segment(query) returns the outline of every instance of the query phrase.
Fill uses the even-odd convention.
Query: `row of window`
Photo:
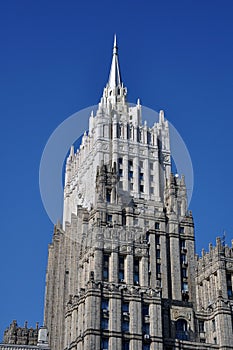
[[[101,345],[101,349],[104,350],[108,350],[109,348],[109,340],[106,336],[106,338],[102,338]],[[129,350],[130,348],[130,340],[126,339],[123,339],[122,341],[122,345],[121,349],[124,350]],[[142,346],[142,350],[150,350],[150,344],[143,344]]]

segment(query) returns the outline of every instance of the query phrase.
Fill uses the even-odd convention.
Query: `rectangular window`
[[[104,254],[103,259],[103,279],[104,281],[108,281],[109,277],[109,256],[108,254]]]
[[[104,298],[105,299],[102,299],[101,305],[101,309],[104,310],[108,310],[109,308],[109,300]]]
[[[123,177],[123,169],[119,169],[119,176],[122,177]]]
[[[145,303],[143,303],[142,306],[142,313],[143,317],[148,316],[149,316],[149,304]]]
[[[133,188],[133,183],[130,183],[130,189],[132,192]]]
[[[154,176],[152,175],[150,175],[150,181],[153,182],[154,180]]]
[[[148,323],[144,323],[143,326],[143,333],[146,334],[150,334],[150,324]]]
[[[123,339],[122,342],[122,350],[129,350],[130,348],[130,344],[129,340],[127,340]]]
[[[123,320],[122,325],[122,332],[125,332],[123,333],[128,332],[129,332],[129,321],[127,320]]]
[[[121,158],[120,157],[118,161],[120,165],[121,164],[123,163],[123,159]]]
[[[155,239],[156,241],[156,245],[159,245],[160,243],[160,236],[156,234]]]
[[[119,258],[119,282],[123,282],[121,283],[125,282],[124,279],[124,258],[125,257],[121,256]]]
[[[143,161],[139,161],[139,164],[140,168],[143,168]]]
[[[109,348],[109,339],[107,338],[102,338],[101,345],[101,350],[108,350]]]
[[[156,251],[156,258],[159,259],[160,259],[161,253],[160,255],[160,250],[158,248]]]
[[[154,192],[154,187],[150,187],[150,194],[152,194],[153,196]]]
[[[142,349],[143,350],[150,350],[150,344],[143,344]]]
[[[201,333],[205,332],[205,325],[203,320],[199,320],[199,332]]]
[[[187,248],[186,247],[186,241],[183,239],[181,239],[180,242],[181,249]]]
[[[129,312],[129,302],[123,302],[122,305],[122,312]]]
[[[107,215],[107,220],[108,222],[112,222],[112,215]]]
[[[184,228],[185,227],[181,226],[179,228],[179,233],[182,234],[184,233]]]
[[[108,329],[108,325],[109,319],[107,318],[102,318],[101,321],[101,327],[103,330],[107,330]]]
[[[156,273],[159,274],[161,273],[161,264],[156,264]]]
[[[212,331],[215,332],[216,330],[216,324],[215,320],[212,320]]]
[[[111,190],[109,189],[107,189],[106,194],[106,200],[109,204],[111,200]]]
[[[139,177],[140,181],[143,181],[144,179],[144,173],[140,172]]]
[[[134,260],[134,283],[135,285],[139,285],[139,260],[140,259],[136,258]]]
[[[155,222],[155,229],[158,230],[159,230],[160,226],[159,222]]]
[[[186,254],[181,254],[181,262],[182,264],[186,264],[187,260],[186,259]]]
[[[153,170],[154,169],[154,165],[151,161],[150,166],[150,170]]]
[[[186,268],[182,268],[181,273],[182,271],[182,276],[183,278],[187,278],[188,277],[187,270]]]
[[[182,291],[184,292],[188,291],[188,283],[186,282],[182,282]]]
[[[129,160],[128,164],[130,169],[131,168],[133,167],[133,160]]]
[[[133,177],[133,171],[131,169],[129,172],[129,179],[132,179]]]
[[[144,190],[144,186],[142,185],[140,185],[140,192],[142,192],[143,194]]]

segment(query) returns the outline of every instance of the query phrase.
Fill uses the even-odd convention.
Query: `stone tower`
[[[159,121],[150,126],[142,122],[142,108],[139,100],[133,108],[127,102],[127,90],[122,81],[119,65],[117,43],[115,37],[111,68],[108,82],[103,92],[96,114],[92,113],[89,119],[89,131],[83,135],[81,145],[76,152],[72,146],[66,163],[64,197],[63,225],[55,225],[52,243],[49,247],[48,266],[47,272],[44,323],[49,331],[50,345],[52,350],[74,349],[79,350],[126,350],[219,349],[226,350],[233,349],[232,324],[232,296],[233,250],[222,246],[218,241],[216,248],[211,247],[210,252],[199,259],[195,256],[193,216],[187,208],[186,188],[184,177],[174,176],[171,171],[171,161],[168,123],[164,118],[163,110],[159,114]]]

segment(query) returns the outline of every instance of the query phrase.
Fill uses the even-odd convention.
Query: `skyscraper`
[[[142,122],[142,107],[139,100],[134,107],[127,103],[127,90],[122,81],[119,64],[117,43],[115,37],[112,61],[108,82],[104,90],[96,113],[91,114],[89,120],[89,131],[83,135],[81,143],[77,152],[72,145],[66,164],[65,176],[63,225],[57,224],[54,229],[53,241],[49,247],[44,322],[49,331],[49,343],[52,350],[74,349],[79,350],[128,350],[219,349],[226,350],[233,349],[232,321],[233,317],[233,248],[226,246],[218,237],[215,246],[210,245],[208,254],[203,251],[201,258],[195,254],[194,224],[192,214],[188,209],[185,179],[172,173],[169,128],[163,111],[159,111],[159,121],[150,126]]]

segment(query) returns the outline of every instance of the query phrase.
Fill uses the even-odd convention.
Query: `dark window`
[[[188,283],[186,282],[182,282],[182,291],[184,292],[188,291]]]
[[[119,158],[119,164],[122,164],[123,163],[123,159],[121,158]]]
[[[201,333],[205,332],[205,328],[204,321],[203,320],[199,320],[199,332],[203,332]]]
[[[218,338],[214,337],[214,344],[217,344],[217,339]]]
[[[105,254],[104,253],[103,260],[103,279],[104,281],[108,281],[109,277],[109,255]]]
[[[156,270],[157,274],[160,274],[161,272],[161,264],[157,264],[156,266]]]
[[[108,320],[109,322],[108,318],[102,318],[101,321],[101,328],[104,330],[108,329]]]
[[[141,172],[140,171],[139,178],[141,181],[144,180],[144,174]]]
[[[142,185],[140,185],[140,192],[144,192],[144,186]]]
[[[189,340],[189,336],[188,332],[187,321],[183,319],[179,319],[176,323],[176,338],[182,340]]]
[[[216,330],[216,325],[215,320],[212,320],[212,331],[215,332]]]
[[[129,166],[129,167],[133,167],[133,160],[129,160],[129,164],[128,162]]]
[[[131,169],[129,172],[129,179],[132,179],[133,177],[133,171]]]
[[[160,259],[161,253],[160,255],[160,250],[158,248],[156,251],[156,258],[159,259]]]
[[[107,189],[106,194],[106,200],[109,204],[111,200],[111,190],[109,189]]]
[[[107,349],[105,350],[109,349],[109,339],[107,338],[102,338],[101,345],[101,350]]]
[[[102,310],[108,310],[109,308],[109,300],[107,299],[102,299],[102,301],[101,306]]]
[[[183,239],[180,240],[181,249],[184,249],[186,246],[186,241]]]
[[[123,169],[119,169],[119,176],[122,177],[123,175]]]
[[[155,236],[156,244],[157,245],[161,244],[160,243],[160,237],[161,236],[157,235]]]
[[[127,302],[123,302],[122,305],[122,312],[129,312],[129,303]]]
[[[150,163],[150,170],[153,170],[153,163]]]
[[[150,350],[150,344],[143,344],[142,349],[143,350]]]
[[[107,215],[107,220],[108,222],[112,222],[112,215]]]
[[[159,222],[156,222],[155,225],[155,229],[158,230],[159,230],[160,226]]]
[[[143,333],[146,334],[150,334],[150,324],[148,323],[144,323],[142,329],[143,327]]]
[[[149,316],[149,304],[143,303],[142,308],[142,313],[143,317],[148,316]]]
[[[123,339],[122,342],[122,350],[129,350],[130,348],[130,344],[129,340],[127,340]]]
[[[124,257],[120,256],[119,259],[119,281],[122,282],[124,281]]]
[[[139,284],[139,260],[140,259],[136,258],[134,260],[134,284]]]
[[[181,254],[181,262],[182,264],[186,264],[186,255],[185,254]]]
[[[185,227],[181,226],[179,228],[179,233],[182,234],[184,233],[184,228]]]
[[[127,320],[123,320],[122,325],[122,332],[129,332],[129,321]]]
[[[182,268],[181,272],[182,270],[182,276],[183,278],[187,278],[187,269],[186,268]]]

